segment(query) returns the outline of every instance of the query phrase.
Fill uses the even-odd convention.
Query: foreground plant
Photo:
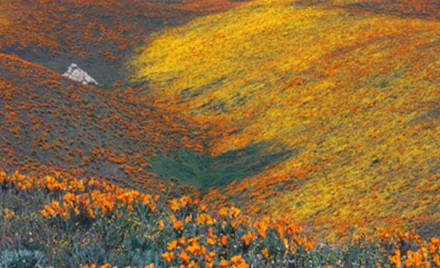
[[[440,239],[436,238],[425,241],[413,231],[384,229],[372,234],[353,235],[345,244],[334,246],[318,243],[304,232],[303,228],[288,218],[275,220],[267,218],[251,219],[235,207],[223,208],[217,211],[210,210],[207,205],[189,196],[168,200],[156,195],[147,194],[117,186],[107,182],[93,179],[81,180],[59,174],[42,178],[33,178],[18,173],[12,174],[0,173],[0,182],[4,198],[0,222],[4,230],[1,234],[17,241],[12,243],[0,242],[0,249],[5,255],[35,263],[44,260],[57,267],[121,267],[125,266],[148,267],[326,267],[440,267]],[[13,196],[23,199],[45,200],[39,208],[25,212],[27,208],[13,209],[6,207]],[[21,233],[13,234],[11,223],[24,225],[23,233],[30,233],[35,223],[41,228],[51,230],[44,235],[35,234],[24,239]]]

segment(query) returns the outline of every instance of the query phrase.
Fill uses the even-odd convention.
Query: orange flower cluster
[[[167,243],[165,251],[161,253],[162,260],[172,265],[178,264],[182,267],[213,267],[217,265],[227,268],[244,268],[249,266],[246,260],[247,255],[240,255],[225,257],[220,254],[233,245],[245,249],[255,246],[263,260],[273,257],[274,249],[269,247],[261,247],[269,235],[280,242],[277,251],[284,255],[293,254],[300,248],[311,251],[315,248],[315,240],[304,235],[304,229],[287,218],[273,220],[266,217],[252,222],[237,208],[221,208],[215,217],[207,212],[206,207],[187,195],[177,199],[169,200],[167,206],[161,207],[160,214],[169,216],[162,217],[158,224],[158,231],[167,230],[174,230],[177,238]],[[59,217],[68,218],[72,215],[80,215],[84,210],[88,217],[95,218],[98,212],[103,213],[124,207],[132,210],[136,204],[141,204],[150,208],[153,213],[158,213],[156,206],[159,197],[120,187],[108,182],[95,179],[81,180],[72,177],[59,174],[37,178],[23,175],[17,172],[10,175],[0,169],[0,184],[7,187],[14,187],[20,190],[27,191],[37,189],[63,193],[59,200],[53,200],[40,211],[41,215],[48,218]],[[413,231],[402,231],[398,229],[385,228],[380,230],[376,235],[380,241],[396,249],[393,255],[389,257],[389,262],[398,267],[435,267],[440,265],[440,239],[434,237],[429,241],[424,241]],[[206,233],[187,238],[185,232],[188,226],[196,226]],[[418,250],[411,250],[401,251],[400,245],[412,243],[418,245]],[[237,230],[235,223],[248,229],[237,236],[229,232],[231,228]],[[1,214],[7,218],[13,216],[13,212],[5,211]],[[89,264],[82,267],[112,267]],[[355,237],[352,241],[357,242],[360,237]]]
[[[81,268],[111,268],[114,267],[110,264],[99,265],[99,266],[95,264],[89,264],[81,266]]]
[[[162,258],[169,263],[173,262],[176,257],[182,262],[186,264],[187,266],[182,265],[178,267],[201,267],[197,264],[200,260],[200,257],[206,261],[205,267],[214,267],[214,263],[216,255],[217,254],[213,251],[208,252],[206,247],[200,244],[201,237],[196,237],[188,239],[182,237],[177,240],[171,241],[167,246],[168,251],[162,254]],[[229,260],[224,260],[220,261],[220,267],[243,268],[249,267],[245,260],[240,256],[234,256]]]
[[[415,229],[413,229],[409,231],[404,231],[399,228],[396,228],[388,227],[386,228],[380,228],[378,231],[377,235],[380,240],[387,243],[397,246],[402,243],[410,241],[420,246],[423,246],[424,241],[421,239],[420,235],[417,234]]]
[[[66,218],[70,217],[71,213],[78,216],[82,210],[86,211],[89,217],[95,218],[97,209],[103,214],[126,205],[130,211],[135,204],[139,203],[149,207],[153,213],[156,209],[155,201],[160,197],[157,195],[153,197],[151,195],[120,187],[105,181],[92,178],[87,181],[69,176],[63,176],[56,174],[59,177],[51,176],[46,176],[42,178],[36,178],[24,175],[16,172],[9,176],[4,171],[0,170],[0,184],[9,184],[21,190],[28,190],[33,188],[46,189],[52,191],[61,191],[65,192],[61,201],[53,201],[45,206],[40,212],[42,216],[51,218],[59,216]]]
[[[185,196],[179,199],[168,200],[168,208],[175,213],[178,212],[192,204],[199,204],[196,208],[197,214],[194,221],[199,227],[207,226],[207,234],[203,239],[199,236],[191,238],[180,237],[179,239],[168,242],[166,249],[168,250],[162,254],[162,258],[169,263],[181,262],[187,265],[178,267],[198,267],[202,262],[205,267],[213,267],[217,252],[221,249],[225,249],[231,244],[237,244],[241,242],[246,248],[260,243],[267,238],[267,232],[277,233],[284,244],[286,252],[295,252],[297,248],[302,247],[306,250],[312,250],[315,244],[315,240],[302,236],[304,230],[290,220],[286,219],[272,221],[267,218],[260,219],[251,225],[251,229],[246,233],[237,239],[232,236],[226,231],[229,224],[233,229],[239,224],[246,224],[249,219],[241,213],[240,209],[235,207],[229,208],[221,208],[217,214],[220,218],[216,218],[205,212],[206,208],[204,204],[200,204],[196,201],[192,201],[189,197]],[[180,215],[180,219],[173,214],[169,218],[172,226],[179,236],[185,228],[185,224],[191,220],[190,216]],[[219,262],[220,267],[249,267],[244,258],[240,256],[235,256],[228,260],[222,259]],[[261,255],[265,260],[270,257],[268,247],[261,249]],[[218,234],[213,228],[220,222],[221,227]]]
[[[237,218],[240,214],[241,213],[240,209],[239,209],[235,207],[231,207],[228,211],[228,208],[222,207],[218,212],[219,215],[225,217]]]
[[[62,205],[57,201],[53,201],[42,209],[40,213],[46,217],[52,217],[61,216],[64,218],[68,218],[71,212],[73,211],[75,215],[79,215],[82,208],[86,210],[89,217],[96,218],[96,210],[99,209],[102,214],[112,211],[116,208],[120,208],[126,205],[130,211],[135,203],[141,203],[144,205],[148,205],[152,211],[156,211],[156,205],[151,196],[147,194],[142,194],[136,191],[128,191],[121,188],[116,188],[116,192],[103,192],[100,190],[94,190],[90,193],[84,193],[77,195],[71,193],[67,193],[64,195]]]
[[[0,211],[0,218],[1,216],[7,219],[10,219],[14,217],[15,216],[15,212],[9,209],[5,209],[2,211]]]
[[[440,238],[432,238],[427,242],[420,239],[420,237],[413,232],[403,232],[399,230],[390,233],[388,228],[388,232],[380,233],[379,236],[384,241],[394,243],[397,245],[401,244],[405,241],[410,241],[418,244],[419,248],[417,251],[408,250],[405,252],[401,252],[401,250],[397,249],[394,251],[394,255],[389,257],[390,262],[397,267],[422,267],[426,268],[435,267],[440,267]],[[432,263],[436,266],[432,266],[431,262]]]
[[[178,210],[186,207],[193,202],[192,198],[189,196],[183,196],[179,199],[172,199],[167,202],[169,202],[169,206],[172,211],[176,211]]]
[[[234,268],[248,268],[250,267],[242,257],[237,255],[232,257],[230,263],[231,261],[231,267]]]
[[[436,254],[430,256],[428,251],[425,247],[415,251],[408,250],[403,257],[399,249],[395,250],[394,256],[389,257],[390,262],[398,268],[405,267],[407,268],[412,267],[421,267],[425,268],[436,267],[440,267],[440,255]],[[431,259],[434,264],[436,266],[431,266]]]
[[[197,263],[199,258],[203,256],[207,263],[206,267],[213,267],[213,262],[216,253],[212,252],[207,253],[207,248],[200,245],[200,237],[195,237],[187,239],[185,237],[181,237],[177,240],[172,241],[167,244],[167,248],[169,251],[162,254],[163,259],[171,263],[174,259],[175,256],[182,262],[188,265],[188,267],[199,267],[194,265],[198,264]]]

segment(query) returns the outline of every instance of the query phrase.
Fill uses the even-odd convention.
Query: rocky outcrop
[[[98,85],[97,81],[88,74],[85,71],[78,67],[78,65],[74,63],[72,63],[68,68],[66,72],[62,75],[72,80],[80,82],[84,84],[89,84]]]

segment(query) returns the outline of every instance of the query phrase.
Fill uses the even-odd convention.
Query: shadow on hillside
[[[238,180],[253,176],[262,171],[266,166],[281,162],[290,156],[297,154],[300,150],[292,150],[290,151],[283,149],[278,152],[271,152],[267,149],[272,145],[269,141],[250,145],[243,148],[226,152],[217,156],[186,150],[181,150],[169,155],[162,155],[150,161],[153,167],[153,171],[164,178],[176,179],[181,182],[191,184],[203,191],[211,187],[221,186],[225,186],[235,180]]]
[[[401,18],[417,18],[431,20],[440,20],[440,2],[436,0],[422,0],[418,1],[400,0],[388,0],[384,1],[374,0],[366,0],[355,3],[351,3],[343,5],[332,4],[332,1],[320,0],[300,0],[294,2],[294,5],[301,6],[319,6],[327,8],[339,8],[354,12],[360,13],[369,12],[377,14],[393,16]]]
[[[165,28],[181,26],[199,17],[227,10],[237,5],[242,0],[200,0],[187,2],[180,0],[152,1],[113,0],[79,1],[60,1],[56,0],[40,1],[12,0],[1,0],[0,9],[5,6],[15,26],[0,34],[0,53],[15,55],[26,60],[36,63],[62,74],[71,63],[75,63],[97,80],[101,87],[112,88],[115,82],[125,82],[127,69],[125,62],[130,58],[137,48],[144,45],[150,34],[161,31]]]
[[[421,238],[428,239],[432,237],[436,237],[440,236],[440,222],[438,221],[429,221],[418,224],[416,227],[417,233],[423,237]]]

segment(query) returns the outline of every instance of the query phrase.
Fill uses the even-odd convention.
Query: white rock
[[[72,63],[68,68],[66,72],[62,75],[72,80],[80,82],[84,84],[91,84],[98,85],[97,81],[85,72],[85,71],[78,67],[78,65],[74,63]]]

